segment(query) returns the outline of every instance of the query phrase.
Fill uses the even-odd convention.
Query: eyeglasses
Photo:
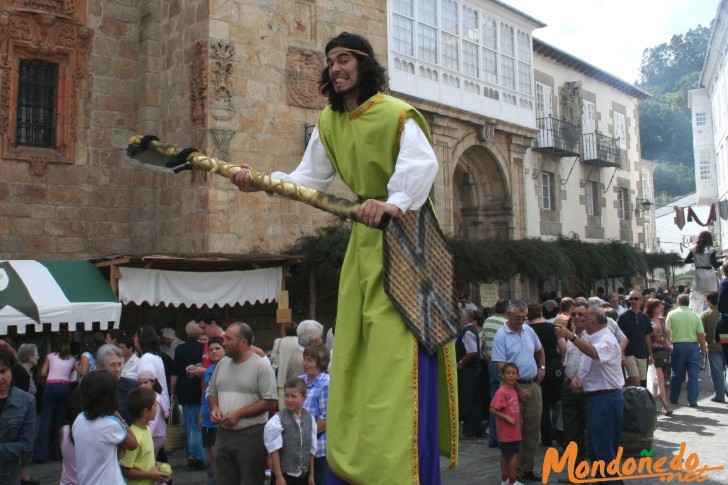
[[[572,315],[578,317],[582,317],[586,314],[585,313],[581,313],[573,312]]]
[[[629,300],[632,301],[639,301],[643,299],[640,297],[630,297]]]

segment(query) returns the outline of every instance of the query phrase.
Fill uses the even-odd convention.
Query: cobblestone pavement
[[[668,457],[668,461],[679,451],[681,443],[686,443],[685,459],[692,453],[696,453],[700,461],[698,469],[706,465],[712,467],[724,466],[724,470],[708,472],[704,485],[728,485],[728,404],[711,403],[712,389],[708,370],[701,372],[699,408],[688,408],[685,396],[686,390],[684,385],[679,405],[673,406],[674,414],[669,417],[659,415],[653,444],[654,450],[653,459]],[[499,449],[488,448],[486,439],[460,442],[460,466],[454,470],[447,469],[447,461],[442,459],[442,485],[467,485],[471,484],[500,485]],[[175,470],[174,479],[175,484],[202,485],[206,484],[205,472],[192,470],[186,467],[184,453],[178,451],[168,459]],[[40,465],[36,464],[28,466],[29,473],[43,484],[58,484],[60,479],[60,462],[52,462]],[[624,481],[628,485],[652,485],[663,484],[659,478],[640,478]],[[537,472],[541,475],[541,468],[546,448],[540,447],[536,455]],[[565,476],[564,472],[549,476],[548,484],[558,484],[558,477]],[[679,483],[676,478],[666,483]]]
[[[687,407],[685,384],[683,386],[678,406],[672,406],[674,412],[670,417],[658,415],[658,422],[653,441],[653,460],[667,456],[669,461],[680,449],[681,443],[686,443],[685,459],[692,453],[696,453],[700,460],[699,469],[704,466],[715,467],[724,466],[724,470],[707,472],[707,479],[701,483],[711,485],[728,484],[728,412],[728,404],[710,402],[712,387],[709,370],[701,371],[699,400],[697,408]],[[471,484],[500,485],[500,478],[499,450],[487,447],[487,439],[460,442],[460,466],[454,470],[447,470],[447,461],[441,460],[443,466],[442,479],[443,485],[460,485]],[[637,478],[625,481],[625,485],[654,485],[666,483],[658,478]],[[536,457],[537,472],[540,476],[546,447],[539,447]],[[558,478],[566,475],[565,471],[549,477],[548,484],[558,484]],[[676,478],[667,483],[679,483]],[[524,482],[525,485],[538,482]]]

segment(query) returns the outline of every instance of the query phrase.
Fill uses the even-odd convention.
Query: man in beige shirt
[[[209,384],[208,391],[212,422],[218,424],[218,433],[214,447],[215,459],[215,478],[218,483],[239,483],[263,485],[265,478],[265,450],[263,434],[269,411],[275,409],[277,402],[276,380],[272,367],[252,350],[253,332],[246,323],[233,323],[227,328],[223,345],[226,355],[217,365]]]

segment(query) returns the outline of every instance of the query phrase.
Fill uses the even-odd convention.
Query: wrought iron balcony
[[[537,145],[534,149],[539,151],[548,153],[560,157],[576,156],[580,154],[580,128],[567,122],[552,117],[538,118],[537,120],[539,132],[537,141]]]
[[[621,160],[621,151],[618,145],[618,139],[613,138],[597,133],[582,134],[582,152],[581,159],[584,164],[605,167],[619,167]]]

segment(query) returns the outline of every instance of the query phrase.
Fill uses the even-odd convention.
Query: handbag
[[[669,366],[670,360],[670,350],[662,348],[660,349],[653,349],[653,356],[655,363],[655,367],[664,367]]]
[[[166,437],[164,445],[165,452],[169,452],[184,448],[186,447],[186,433],[182,414],[179,408],[178,404],[174,403],[167,419],[167,424]]]
[[[654,365],[648,365],[647,377],[646,382],[647,388],[654,397],[658,397],[660,395],[660,391],[658,378],[656,373],[656,369]],[[657,357],[655,357],[655,361],[657,362]],[[653,350],[653,355],[655,353]]]

